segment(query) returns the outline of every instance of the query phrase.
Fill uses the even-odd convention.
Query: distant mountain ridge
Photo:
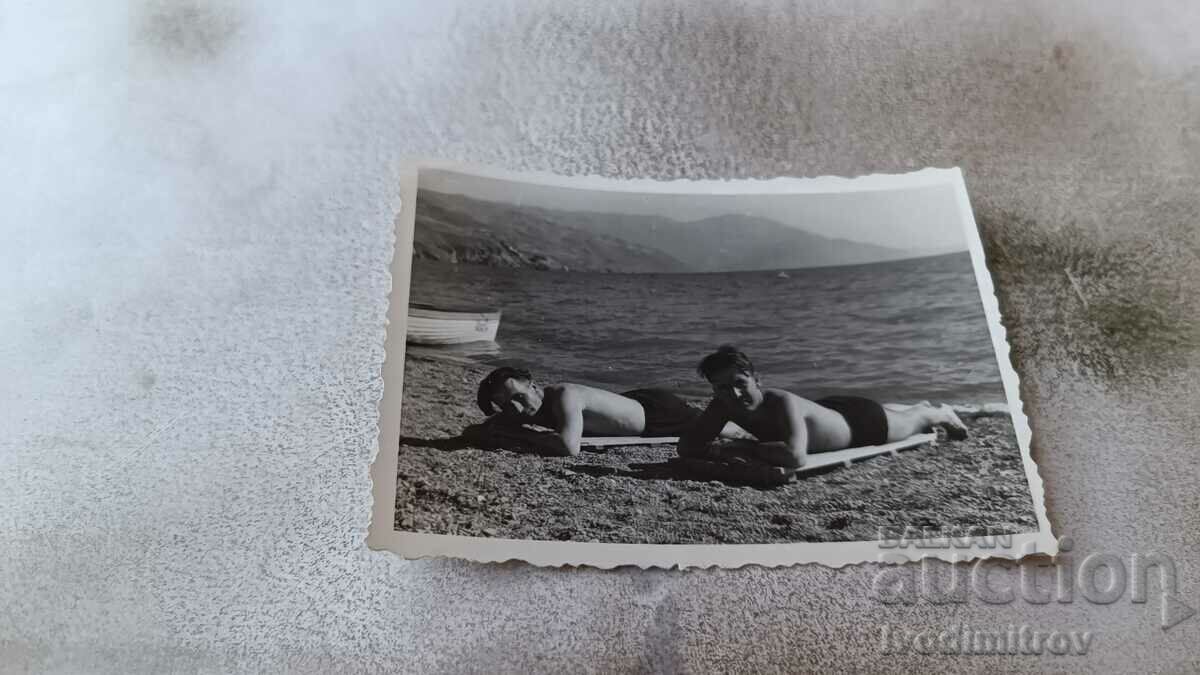
[[[576,212],[500,203],[423,190],[418,194],[414,258],[499,266],[622,272],[718,272],[781,269],[868,263],[914,257],[922,254],[844,239],[825,237],[763,218],[732,213],[684,223],[661,216],[613,213]]]
[[[649,247],[663,248],[690,267],[699,271],[719,272],[783,269],[867,263],[913,257],[913,253],[876,245],[825,237],[759,217],[734,214],[719,215],[696,221],[682,222],[659,217],[571,213],[575,223],[586,221],[591,229]]]
[[[643,272],[689,272],[688,266],[664,252],[600,233],[577,229],[549,215],[516,206],[421,190],[417,200],[414,239],[414,258],[454,263],[465,263],[514,268],[638,273]]]

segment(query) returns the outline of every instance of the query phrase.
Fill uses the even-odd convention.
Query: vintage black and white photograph
[[[1037,473],[1017,426],[1025,423],[999,322],[984,309],[992,294],[961,175],[956,169],[867,178],[693,183],[628,182],[420,168],[398,229],[387,359],[396,377],[388,378],[381,415],[398,417],[398,425],[381,424],[380,458],[389,465],[388,494],[392,532],[438,536],[409,538],[404,555],[455,554],[460,549],[421,546],[451,538],[592,544],[706,546],[824,544],[874,542],[904,533],[933,537],[1022,536],[1034,551],[1049,538]],[[531,558],[520,545],[482,559]],[[788,561],[810,560],[793,546]]]

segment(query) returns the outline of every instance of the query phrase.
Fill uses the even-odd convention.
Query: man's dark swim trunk
[[[671,391],[660,389],[637,389],[620,394],[641,404],[645,412],[645,428],[641,436],[646,437],[677,436],[698,418],[701,411],[688,405],[684,399]]]
[[[851,447],[881,445],[887,443],[888,433],[888,424],[885,411],[879,403],[866,398],[849,396],[834,396],[815,401],[817,404],[840,413],[845,419],[851,430]]]

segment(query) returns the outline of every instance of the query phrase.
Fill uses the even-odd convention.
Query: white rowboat
[[[413,344],[430,345],[455,345],[476,342],[495,342],[501,315],[501,311],[473,308],[460,308],[440,307],[424,304],[409,304],[406,341]]]

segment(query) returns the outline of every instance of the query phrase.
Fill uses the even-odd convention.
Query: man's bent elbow
[[[807,457],[805,452],[803,451],[793,449],[782,457],[784,467],[790,469],[800,469],[805,466]]]
[[[560,439],[556,449],[558,450],[560,456],[569,457],[577,456],[582,452],[581,443],[564,439]]]

